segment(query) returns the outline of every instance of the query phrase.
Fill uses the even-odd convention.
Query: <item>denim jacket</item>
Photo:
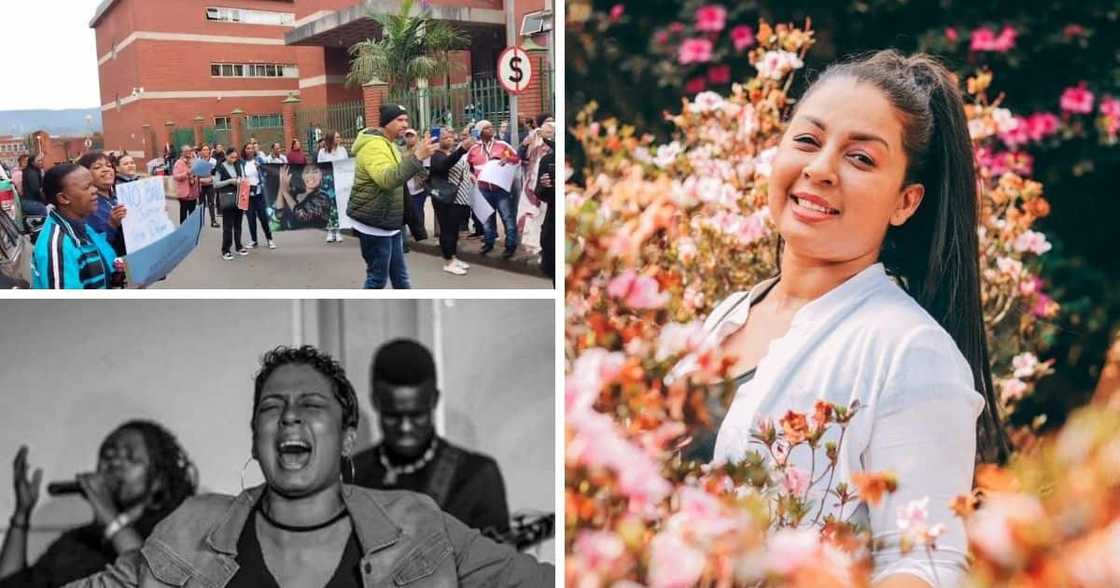
[[[378,491],[345,484],[343,494],[363,554],[360,567],[364,588],[418,587],[554,587],[554,568],[485,538],[441,510],[428,496],[402,491]],[[97,574],[66,585],[70,588],[163,587],[224,588],[237,571],[236,548],[241,532],[263,490],[263,485],[242,492],[238,497],[212,494],[190,498],[156,527],[140,549],[122,554],[116,562]]]

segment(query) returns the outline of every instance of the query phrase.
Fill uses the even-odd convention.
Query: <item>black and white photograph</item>
[[[0,587],[33,586],[552,586],[555,581],[555,321],[553,300],[280,300],[0,300],[3,409],[0,413],[0,507],[6,514],[0,558]]]

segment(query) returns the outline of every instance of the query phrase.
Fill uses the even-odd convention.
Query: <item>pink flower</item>
[[[685,86],[685,94],[697,94],[704,91],[706,88],[706,81],[702,76],[690,79]]]
[[[685,29],[685,24],[678,22],[674,22],[669,25],[670,32],[675,33],[682,33]]]
[[[946,39],[954,43],[959,40],[959,35],[957,31],[954,27],[947,27],[944,32]]]
[[[760,77],[776,80],[780,80],[788,73],[794,69],[802,67],[803,63],[797,54],[783,50],[771,50],[764,54],[760,60],[754,64],[759,73]]]
[[[692,352],[700,345],[704,338],[703,323],[699,321],[695,321],[686,324],[678,323],[671,323],[662,328],[659,334],[655,356],[655,361],[663,361],[682,352]]]
[[[708,73],[708,81],[716,85],[721,85],[729,83],[731,79],[731,69],[729,65],[723,64],[721,65],[715,65],[709,68]]]
[[[609,14],[609,18],[611,22],[618,22],[624,14],[625,5],[621,4],[615,4],[611,9]]]
[[[983,506],[967,519],[965,523],[970,544],[988,559],[993,560],[1004,568],[1017,569],[1024,565],[1029,550],[1020,549],[1016,536],[1031,527],[1031,521],[1047,521],[1047,514],[1037,499],[1024,493],[1002,493],[992,493],[985,497]]]
[[[1031,310],[1032,314],[1040,318],[1051,318],[1056,315],[1059,309],[1059,305],[1051,298],[1045,294],[1040,292],[1036,294],[1035,303]]]
[[[678,56],[678,60],[680,64],[685,65],[692,63],[705,63],[711,60],[712,54],[712,41],[702,38],[690,38],[683,41],[679,49]]]
[[[654,309],[662,307],[669,301],[670,297],[669,293],[659,293],[659,283],[652,277],[639,275],[631,268],[610,281],[607,290],[609,296],[623,300],[626,305],[635,309]]]
[[[612,418],[593,410],[588,410],[581,413],[569,413],[566,417],[566,425],[571,428],[573,434],[565,449],[567,463],[608,469],[616,476],[618,492],[629,499],[629,510],[644,516],[656,516],[655,505],[668,496],[672,489],[671,484],[661,476],[659,465],[650,455],[626,439]]]
[[[786,471],[781,481],[783,487],[790,496],[801,497],[808,490],[810,481],[809,478],[809,473],[804,470],[791,465]]]
[[[625,555],[626,549],[622,540],[614,533],[603,531],[582,531],[574,543],[572,550],[573,554],[581,557],[587,572],[605,572],[611,569]]]
[[[1073,23],[1066,26],[1063,30],[1063,36],[1065,36],[1067,40],[1071,39],[1074,37],[1082,35],[1085,33],[1085,29],[1081,25]]]
[[[1030,252],[1039,255],[1043,254],[1050,250],[1052,246],[1046,239],[1043,233],[1027,230],[1018,237],[1013,244],[1015,250],[1021,252]]]
[[[654,39],[655,43],[660,46],[668,43],[669,39],[669,32],[662,30],[655,32]]]
[[[661,532],[653,538],[650,545],[649,579],[651,588],[684,588],[695,586],[700,579],[706,564],[706,559],[703,552],[685,542],[681,536],[673,532]]]
[[[1039,141],[1047,136],[1055,134],[1059,130],[1060,120],[1055,114],[1045,112],[1031,114],[1026,120],[1027,122],[1028,134],[1032,140]]]
[[[1120,99],[1105,95],[1101,100],[1099,106],[1099,110],[1100,114],[1111,117],[1120,117]]]
[[[897,523],[902,535],[903,551],[914,545],[932,546],[936,538],[944,532],[944,525],[940,524],[930,526],[928,522],[928,510],[929,496],[918,500],[914,500],[899,508]]]
[[[1021,274],[1023,267],[1022,263],[1015,259],[1001,256],[997,260],[997,265],[1002,274],[1012,277],[1017,277]]]
[[[981,26],[971,32],[970,39],[970,51],[990,51],[995,43],[995,35],[992,29],[986,26]]]
[[[1060,106],[1063,111],[1079,114],[1088,114],[1092,111],[1094,96],[1091,92],[1087,90],[1087,85],[1085,81],[1081,81],[1076,87],[1069,87],[1064,90],[1060,99]]]
[[[1017,32],[1011,27],[1005,25],[1000,34],[995,40],[993,44],[993,50],[997,52],[1006,52],[1014,48],[1017,35]]]
[[[1021,399],[1028,387],[1027,384],[1016,378],[1011,378],[1002,382],[1000,388],[1000,399],[1005,404]]]
[[[737,25],[731,29],[730,34],[734,48],[738,51],[742,51],[747,48],[755,45],[755,39],[753,29],[746,25]]]
[[[706,5],[697,9],[695,13],[695,18],[697,22],[696,29],[705,32],[717,32],[722,31],[725,26],[726,20],[726,10],[723,6],[717,5]]]
[[[776,532],[767,543],[767,556],[765,562],[767,571],[782,576],[787,576],[802,567],[809,564],[818,555],[820,544],[820,532],[816,529],[800,529],[782,528]]]
[[[587,350],[577,358],[573,364],[572,370],[565,379],[566,410],[569,415],[591,410],[603,386],[614,381],[625,363],[625,355],[619,352],[610,352],[602,348],[592,348]]]
[[[1020,283],[1020,288],[1019,286],[1020,293],[1026,296],[1036,293],[1041,293],[1042,287],[1042,281],[1039,277],[1035,276]]]
[[[1024,352],[1013,357],[1012,364],[1014,368],[1014,378],[1023,378],[1032,376],[1035,372],[1039,364],[1037,357],[1032,352]]]

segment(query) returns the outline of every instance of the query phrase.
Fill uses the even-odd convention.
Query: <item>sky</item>
[[[4,7],[0,11],[0,33],[7,47],[16,49],[7,53],[3,69],[5,82],[0,89],[0,110],[92,108],[100,106],[95,34],[88,24],[101,0],[34,0],[23,2],[3,0]]]

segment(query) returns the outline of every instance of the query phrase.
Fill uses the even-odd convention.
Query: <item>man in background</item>
[[[439,399],[435,363],[429,350],[415,340],[399,339],[385,344],[374,354],[371,373],[372,401],[377,413],[383,437],[381,443],[354,456],[355,484],[375,489],[416,491],[432,497],[442,509],[469,526],[484,531],[490,530],[499,534],[508,532],[510,520],[503,481],[498,465],[493,458],[457,447],[435,434],[434,412]]]

